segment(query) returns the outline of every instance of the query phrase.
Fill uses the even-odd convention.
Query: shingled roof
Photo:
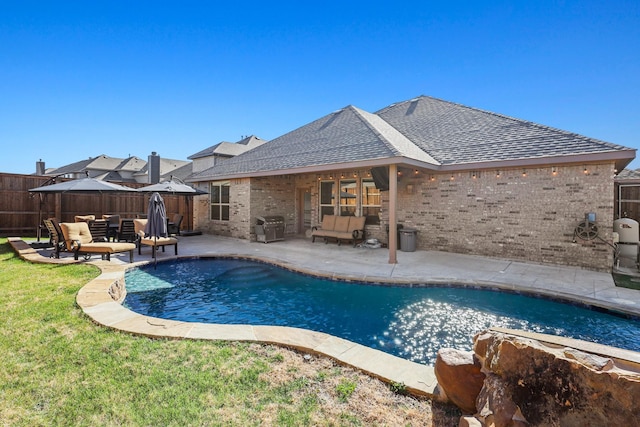
[[[391,105],[373,114],[352,106],[348,106],[279,137],[257,148],[197,174],[189,180],[200,181],[245,176],[259,176],[290,173],[311,172],[343,168],[365,167],[398,163],[436,170],[459,169],[500,164],[507,166],[553,162],[615,160],[620,170],[635,157],[635,150],[542,125],[425,96],[420,97]]]
[[[391,105],[375,113],[444,165],[538,158],[611,152],[630,149],[621,146],[550,127],[425,96],[421,96],[414,99]]]
[[[216,155],[223,157],[231,157],[239,155],[247,151],[265,143],[266,142],[258,137],[252,135],[242,139],[239,141],[234,143],[223,141],[219,143],[198,152],[188,157],[188,159],[194,160],[200,158]]]

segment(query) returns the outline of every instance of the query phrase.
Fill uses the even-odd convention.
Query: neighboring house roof
[[[130,157],[122,160],[122,161],[115,169],[119,171],[131,171],[135,172],[141,170],[145,166],[147,161],[135,156]]]
[[[186,165],[190,164],[192,162],[170,159],[160,158],[160,176],[163,176],[169,174],[173,171]],[[143,168],[135,175],[147,175],[149,166],[147,162]]]
[[[181,166],[171,170],[166,173],[161,175],[160,181],[171,180],[172,177],[177,178],[182,181],[184,181],[192,174],[193,166],[193,162],[189,162]]]
[[[247,176],[263,176],[277,174],[326,171],[333,169],[375,166],[396,163],[436,170],[451,170],[475,167],[488,167],[495,163],[504,167],[555,162],[614,160],[620,170],[635,157],[635,150],[545,126],[421,95],[411,100],[393,104],[373,114],[350,105],[279,137],[262,146],[227,160],[223,163],[196,174],[189,179],[193,182]]]
[[[97,157],[80,161],[64,166],[57,168],[47,169],[47,175],[75,174],[80,174],[89,171],[91,177],[102,180],[117,182],[137,182],[131,176],[147,175],[148,171],[148,166],[147,161],[135,156],[132,156],[125,159],[119,158],[112,158],[103,154]],[[160,158],[160,171],[161,177],[173,175],[181,179],[188,177],[192,171],[192,162],[179,160]]]
[[[252,135],[234,143],[224,141],[200,151],[188,157],[188,159],[194,160],[200,158],[212,156],[231,157],[239,155],[245,152],[265,143],[266,141]]]
[[[83,160],[51,170],[48,174],[52,175],[71,174],[77,174],[88,170],[101,171],[109,171],[115,169],[124,159],[112,158],[103,154],[96,157]]]
[[[618,181],[639,180],[640,180],[640,170],[626,169],[624,169],[618,173],[615,178],[617,182]]]

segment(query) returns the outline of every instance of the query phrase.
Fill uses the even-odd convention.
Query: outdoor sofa
[[[360,216],[346,216],[324,215],[321,225],[312,227],[312,242],[315,242],[315,237],[321,237],[327,244],[329,239],[336,239],[339,245],[344,241],[350,241],[355,248],[358,241],[363,241],[365,237],[365,233],[364,229],[365,225],[366,217]]]
[[[135,243],[113,242],[107,242],[106,239],[102,240],[94,239],[89,228],[89,224],[85,222],[76,222],[72,223],[59,223],[64,240],[66,250],[74,253],[74,259],[77,260],[80,254],[87,256],[94,254],[100,254],[104,260],[110,261],[111,254],[125,252],[129,252],[129,262],[133,262],[133,252],[136,247]]]
[[[150,246],[152,249],[152,257],[155,258],[157,248],[160,247],[164,253],[165,251],[165,246],[174,246],[175,255],[178,255],[178,239],[174,237],[149,237],[145,236],[145,229],[148,219],[135,219],[133,220],[137,241],[138,252],[140,256],[142,246]]]

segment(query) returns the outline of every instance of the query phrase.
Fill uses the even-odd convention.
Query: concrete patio
[[[577,268],[531,264],[499,259],[430,251],[397,252],[398,264],[389,264],[387,248],[373,249],[315,242],[304,238],[294,238],[266,244],[211,235],[179,236],[179,257],[233,256],[254,258],[272,262],[283,267],[320,276],[383,283],[408,283],[458,285],[508,290],[587,304],[634,316],[640,316],[640,291],[616,287],[610,273],[589,271]],[[218,325],[172,321],[139,315],[123,307],[118,301],[124,294],[124,270],[129,267],[128,254],[116,254],[109,263],[95,256],[89,261],[102,268],[102,274],[80,290],[76,302],[97,323],[123,331],[154,337],[254,341],[288,346],[307,352],[322,354],[389,382],[402,383],[415,394],[437,395],[437,383],[432,367],[415,363],[327,334],[294,328],[244,325]],[[640,364],[640,353],[559,337],[514,331],[520,335]],[[20,256],[31,261],[64,263],[73,262],[73,256],[63,253],[59,260],[49,258],[50,249],[34,249],[20,239],[10,238],[10,242]],[[135,253],[134,265],[151,262],[149,248],[140,255]],[[157,252],[159,261],[175,258],[172,250]]]

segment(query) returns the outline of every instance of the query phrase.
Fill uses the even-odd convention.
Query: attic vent
[[[404,114],[407,116],[413,114],[416,108],[417,108],[418,101],[416,98],[414,101],[413,99],[406,113]]]
[[[333,122],[339,115],[343,110],[337,110],[327,121],[327,122],[322,125],[319,130],[323,130],[332,124]]]

